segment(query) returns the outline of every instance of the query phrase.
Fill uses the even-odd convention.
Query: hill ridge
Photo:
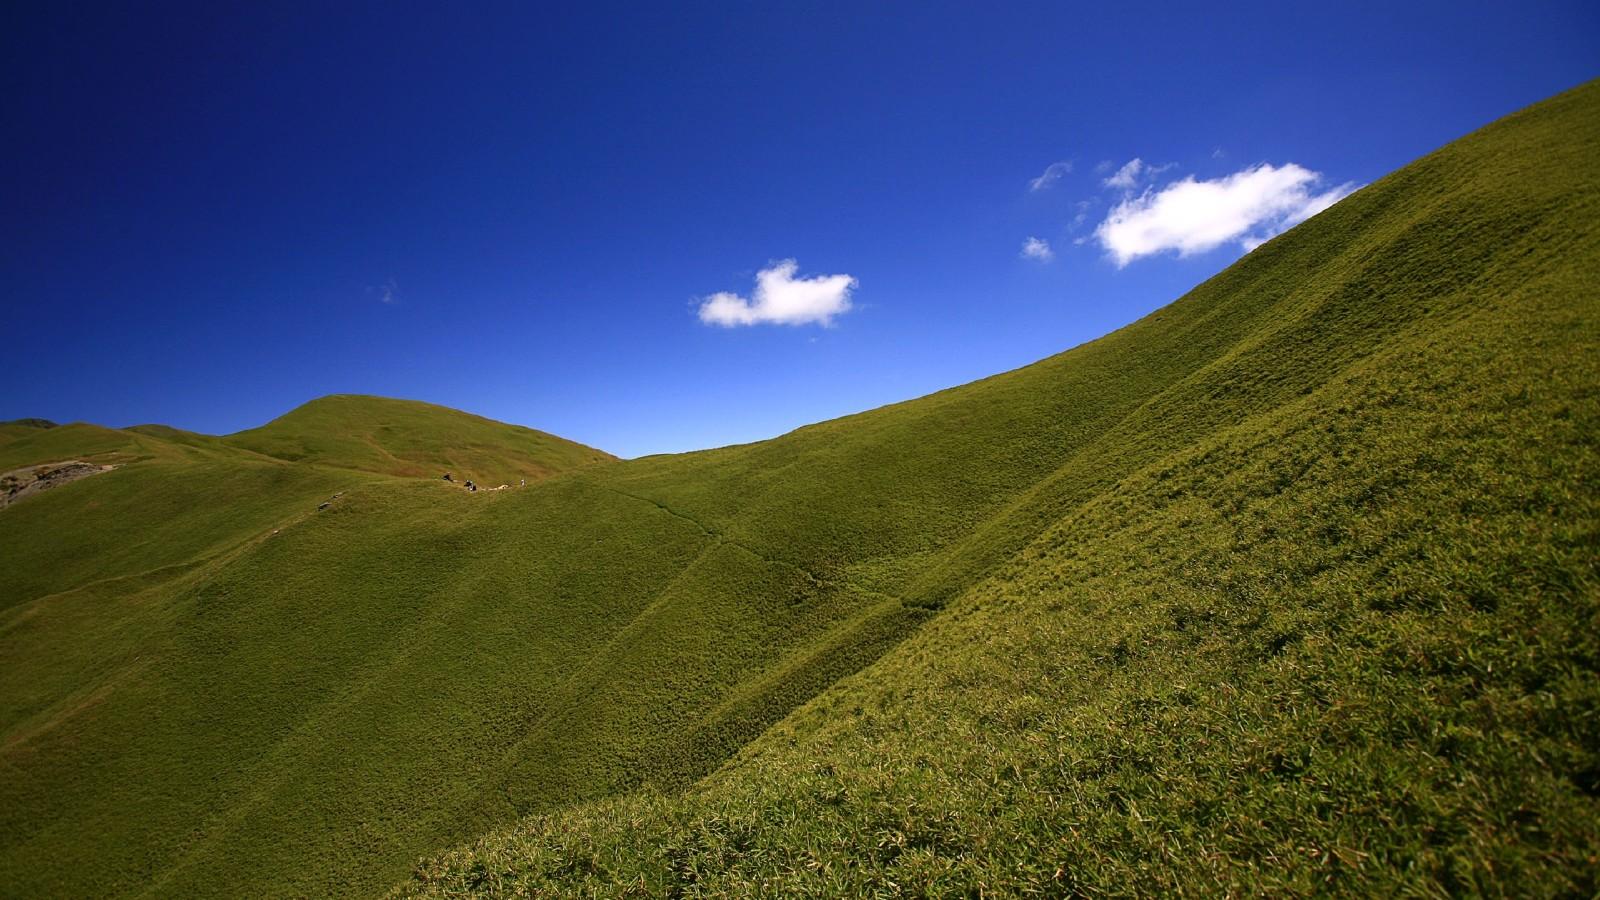
[[[20,564],[0,571],[0,738],[115,685],[52,732],[0,751],[0,876],[20,891],[207,895],[377,892],[610,893],[1447,892],[1492,871],[1537,874],[1542,863],[1581,885],[1582,847],[1599,816],[1562,778],[1580,778],[1587,757],[1577,714],[1535,712],[1522,688],[1542,676],[1578,711],[1593,699],[1593,568],[1578,551],[1593,499],[1576,489],[1593,452],[1596,87],[1455,143],[1275,238],[1182,299],[1098,340],[1033,365],[766,441],[673,456],[579,464],[516,491],[470,496],[428,477],[378,471],[408,451],[405,430],[349,399],[247,439],[300,460],[244,456],[228,438],[190,446],[146,435],[84,433],[145,456],[0,515],[0,539]],[[1556,848],[1542,858],[1532,833],[1498,831],[1526,796],[1552,811],[1530,825]],[[1501,732],[1536,748],[1552,768],[1517,775]],[[236,551],[203,579],[162,576],[160,566]],[[1482,777],[1476,808],[1448,779]],[[1560,673],[1526,663],[1545,640]]]
[[[1594,734],[1569,713],[1541,725],[1508,722],[1516,692],[1478,707],[1450,702],[1452,653],[1525,660],[1547,641],[1574,647],[1565,702],[1586,710],[1600,697],[1593,619],[1599,602],[1594,557],[1573,551],[1594,539],[1595,503],[1574,478],[1595,460],[1595,371],[1596,333],[1592,269],[1600,178],[1592,156],[1573,168],[1562,216],[1504,217],[1492,232],[1512,239],[1483,265],[1447,278],[1459,297],[1430,290],[1405,301],[1425,315],[1399,324],[1372,308],[1387,342],[1273,404],[1250,410],[1203,441],[1152,454],[1066,516],[1017,541],[1020,549],[961,591],[958,602],[862,673],[844,678],[745,748],[709,779],[679,795],[634,794],[551,810],[421,865],[400,894],[620,891],[721,893],[1218,892],[1593,892],[1598,810],[1581,774],[1596,765]],[[1480,141],[1566,119],[1558,159],[1592,142],[1598,91],[1592,83],[1473,135]],[[1417,167],[1387,178],[1251,254],[1241,268],[1271,266],[1273,253],[1396,200]],[[1552,413],[1531,444],[1566,476],[1546,477],[1528,454],[1484,462],[1523,435],[1497,422],[1498,404]],[[1403,542],[1435,515],[1452,537],[1431,539],[1434,554],[1471,546],[1476,565],[1417,567]],[[1140,503],[1187,510],[1116,556],[1106,516],[1140,522]],[[1341,630],[1393,644],[1419,668],[1373,675],[1358,642],[1333,655]],[[1413,459],[1386,437],[1400,414],[1431,440]],[[1266,342],[1260,330],[1210,363],[1210,382]],[[1363,581],[1380,595],[1352,607],[1342,577],[1372,559]],[[1271,751],[1259,770],[1236,765],[1264,753],[1224,728],[1241,718]],[[1058,572],[1108,544],[1077,578],[1094,590],[1064,593]],[[1516,552],[1540,558],[1535,581],[1491,567]],[[1227,568],[1208,558],[1206,515],[1222,524]],[[1463,796],[1409,769],[1413,759],[1449,770]],[[1451,505],[1508,519],[1485,538]],[[1318,584],[1303,610],[1269,598],[1300,583]],[[1452,628],[1449,618],[1398,631],[1433,604],[1471,624]],[[1484,285],[1509,285],[1524,307],[1507,313]],[[1391,755],[1383,758],[1325,735],[1342,728]],[[1364,438],[1304,451],[1320,429]],[[1380,737],[1395,729],[1421,728],[1419,749]],[[1528,769],[1522,742],[1563,763]],[[1327,717],[1294,696],[1334,693]],[[1275,795],[1323,805],[1329,811],[1268,806]],[[1381,542],[1375,548],[1340,550],[1361,528]],[[1438,806],[1399,806],[1394,819],[1374,815],[1415,794]],[[1427,499],[1396,514],[1385,505],[1405,492]],[[1419,162],[1432,167],[1467,151],[1455,144]],[[1527,830],[1499,837],[1506,816],[1528,816]],[[1097,672],[1146,669],[1103,687]],[[1159,594],[1110,605],[1116,589]],[[1382,260],[1384,248],[1353,248],[1362,263]],[[1388,706],[1354,706],[1375,686]],[[1311,324],[1326,301],[1307,302],[1300,317]],[[1276,669],[1273,660],[1303,658],[1309,668]],[[1278,318],[1268,330],[1292,337],[1293,321]],[[1180,741],[1221,747],[1217,760]],[[1490,619],[1497,605],[1517,608],[1503,623]],[[1465,477],[1489,464],[1499,480]],[[1547,267],[1524,278],[1530,258]],[[1519,491],[1550,499],[1530,505]]]
[[[545,432],[422,401],[353,394],[332,394],[310,400],[258,427],[223,436],[221,442],[283,459],[413,477],[435,477],[453,468],[460,477],[488,484],[524,478],[541,478],[577,466],[616,459],[609,454]]]

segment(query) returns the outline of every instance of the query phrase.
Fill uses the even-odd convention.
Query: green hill
[[[259,428],[233,434],[223,439],[227,444],[282,459],[393,475],[437,477],[449,470],[460,480],[472,479],[487,486],[546,476],[581,465],[613,459],[609,454],[532,429],[499,422],[426,403],[356,395],[334,395],[311,401]]]
[[[25,418],[0,422],[0,446],[21,437],[27,437],[42,429],[56,428],[56,423],[49,420],[37,418]]]
[[[980,416],[1013,416],[999,432],[1040,453],[1056,447],[1044,409],[1065,394],[1090,418],[1130,390],[1141,402],[1119,408],[1027,491],[899,581],[904,596],[948,605],[911,638],[792,714],[686,793],[636,793],[534,816],[420,867],[406,893],[807,895],[1216,894],[1594,894],[1600,842],[1600,586],[1596,579],[1596,498],[1600,272],[1600,88],[1592,84],[1500,122],[1392,175],[1262,248],[1172,306],[1106,339],[995,380],[823,428],[872,431],[913,410],[938,417],[976,446],[951,452],[954,480],[974,477],[959,463],[993,444]]]
[[[11,433],[8,440],[0,441],[0,470],[8,470],[28,465],[55,461],[75,456],[109,460],[130,458],[153,453],[152,445],[135,434],[85,423],[74,423],[43,429],[23,426]]]
[[[428,423],[461,414],[395,401],[334,397],[213,445],[127,431],[124,466],[0,511],[0,545],[12,550],[0,594],[0,880],[17,893],[199,895],[373,893],[405,879],[418,893],[1075,893],[1390,891],[1593,893],[1600,763],[1595,467],[1600,87],[1591,84],[1489,127],[1376,183],[1266,245],[1165,309],[1094,343],[964,387],[735,448],[570,468],[520,490],[470,495],[436,480],[439,466],[502,465],[506,447],[467,460]],[[488,833],[475,844],[415,866],[417,857]]]

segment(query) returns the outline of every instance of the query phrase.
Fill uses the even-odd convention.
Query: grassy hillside
[[[1592,84],[1492,126],[1376,184],[1256,252],[1182,301],[1114,337],[1013,375],[1044,392],[1106,345],[1151,328],[1200,340],[1259,304],[1272,309],[1208,364],[1168,385],[937,560],[902,582],[921,597],[954,597],[941,614],[866,670],[831,687],[685,794],[640,793],[543,814],[420,867],[406,893],[1001,894],[1311,893],[1593,895],[1600,849],[1600,584],[1596,577],[1600,411],[1600,233],[1600,90]],[[1202,303],[1217,315],[1199,330],[1184,316]]]
[[[492,430],[472,456],[435,430],[462,415],[419,404],[333,397],[217,443],[122,431],[128,465],[0,511],[0,545],[33,555],[0,585],[0,880],[22,894],[284,895],[375,892],[405,877],[419,855],[501,828],[475,846],[424,864],[410,890],[691,891],[1152,891],[1188,883],[1253,891],[1315,888],[1334,872],[1350,886],[1450,890],[1496,874],[1579,888],[1596,840],[1594,514],[1582,475],[1594,471],[1599,90],[1591,85],[1493,126],[1383,180],[1267,245],[1165,309],[1092,344],[975,384],[736,448],[571,468],[515,491],[470,495],[437,481],[437,468],[505,465],[514,437]]]
[[[0,443],[0,472],[28,465],[74,458],[113,461],[151,455],[156,452],[155,445],[127,432],[84,423],[75,423],[46,429],[18,426],[7,432],[7,439]]]
[[[0,445],[10,442],[18,438],[32,435],[38,431],[56,427],[56,423],[44,419],[34,418],[27,418],[0,422]]]
[[[460,480],[473,479],[488,487],[542,477],[582,465],[612,459],[609,454],[542,432],[420,402],[354,395],[334,395],[311,401],[261,427],[226,436],[224,443],[282,459],[402,476],[438,477],[447,470]]]

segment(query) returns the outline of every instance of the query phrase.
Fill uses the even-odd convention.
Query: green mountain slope
[[[27,418],[0,422],[0,445],[10,442],[18,438],[30,436],[39,431],[56,427],[56,423],[44,419],[34,418]]]
[[[527,478],[540,478],[586,464],[613,459],[609,454],[542,432],[420,402],[354,395],[334,395],[311,401],[261,427],[226,436],[224,443],[281,459],[402,476],[438,477],[448,470],[460,481],[471,479],[490,487]]]
[[[1264,247],[1172,307],[1109,339],[1016,374],[1043,392],[1062,383],[1054,372],[1144,328],[1197,339],[1264,304],[1272,312],[1188,377],[1173,381],[906,583],[955,600],[912,638],[819,696],[685,794],[636,794],[539,815],[420,867],[407,893],[920,895],[1268,893],[1593,895],[1600,847],[1600,584],[1596,578],[1600,276],[1600,89],[1592,84],[1505,120],[1404,169]],[[1200,303],[1218,315],[1199,330],[1184,314]]]
[[[6,439],[0,443],[0,471],[13,469],[28,465],[56,461],[72,457],[112,458],[118,456],[129,458],[152,452],[151,445],[126,432],[84,423],[73,423],[44,429],[25,426],[7,426]]]
[[[469,495],[437,480],[437,468],[504,465],[506,446],[465,458],[422,405],[336,398],[215,443],[126,431],[128,465],[0,511],[0,545],[31,555],[0,588],[0,880],[24,894],[269,895],[376,892],[404,877],[418,856],[533,816],[423,868],[412,889],[691,890],[1023,890],[1214,883],[1250,890],[1309,886],[1349,858],[1350,878],[1406,877],[1437,890],[1484,871],[1574,873],[1594,841],[1594,650],[1593,511],[1580,474],[1593,471],[1598,90],[1591,85],[1500,123],[1388,177],[1260,249],[1174,304],[1101,340],[993,379],[750,445],[570,469],[517,490]],[[115,537],[60,553],[56,539],[110,530]],[[1512,779],[1509,746],[1547,761]],[[1381,815],[1387,847],[1359,845]]]

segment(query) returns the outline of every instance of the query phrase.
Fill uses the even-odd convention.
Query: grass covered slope
[[[127,876],[230,802],[218,792],[261,778],[268,767],[262,751],[281,741],[302,700],[350,682],[348,654],[367,652],[372,628],[392,625],[427,579],[405,579],[408,552],[425,543],[420,562],[452,570],[461,565],[460,550],[447,542],[455,523],[437,517],[472,511],[457,488],[306,462],[291,462],[229,445],[226,440],[153,425],[121,430],[78,424],[41,429],[18,425],[18,436],[0,447],[0,459],[10,466],[73,458],[117,466],[115,470],[20,501],[0,513],[0,546],[7,548],[0,578],[0,818],[6,884],[54,894],[128,892],[149,877]],[[245,611],[261,614],[251,599],[273,602],[281,612],[308,598],[342,616],[320,620],[341,633],[274,633],[256,618],[236,625],[245,645],[258,652],[226,651],[220,664],[201,649],[207,632],[229,616],[224,607],[196,608],[196,591],[217,581],[243,587]],[[392,503],[318,559],[279,556],[257,578],[228,578],[239,568],[250,572],[265,547],[288,546],[311,519],[360,489],[423,497],[411,506]],[[451,427],[466,422],[465,453],[542,473],[548,458],[517,461],[516,440],[544,450],[568,443],[505,426],[510,437],[500,441],[481,418],[452,413],[437,416],[438,440],[449,442]],[[16,874],[27,848],[66,848],[70,874],[44,866],[25,876]],[[362,565],[398,552],[392,581]],[[305,578],[305,566],[329,566],[325,579]],[[282,694],[254,706],[264,684]],[[417,682],[399,696],[405,700],[432,685]],[[319,621],[314,614],[292,622],[291,630]],[[292,670],[288,679],[264,677],[263,671]],[[421,404],[393,403],[391,408],[428,410]],[[479,659],[471,668],[493,674]]]
[[[32,436],[39,431],[56,427],[57,423],[38,418],[25,418],[14,420],[0,421],[0,446],[22,437]]]
[[[1,760],[11,777],[0,783],[0,874],[23,887],[64,892],[295,893],[376,889],[401,877],[417,855],[532,813],[647,785],[669,790],[695,781],[814,693],[869,662],[1051,521],[1050,512],[1153,453],[1170,452],[1288,391],[1273,381],[1180,419],[1150,412],[1217,389],[1209,371],[1282,317],[1304,265],[1299,260],[1243,278],[1279,289],[1252,292],[1224,279],[1118,334],[1030,367],[910,403],[808,428],[764,444],[576,469],[523,490],[471,498],[431,478],[425,484],[251,454],[264,469],[342,480],[314,496],[270,489],[207,510],[286,502],[280,517],[239,517],[225,547],[172,553],[168,542],[118,541],[117,579],[57,582],[0,622],[1,652],[16,664]],[[1310,384],[1339,370],[1336,336],[1290,343],[1285,360]],[[116,621],[114,650],[65,667],[84,621]],[[85,511],[138,472],[131,466],[118,482],[73,485]],[[58,514],[26,534],[72,533],[69,506]],[[183,454],[244,453],[162,435]],[[131,491],[123,526],[136,536],[143,525]],[[161,552],[163,569],[138,570],[138,556]],[[185,519],[169,508],[153,521],[174,529]],[[347,493],[324,511],[314,505],[336,488]],[[81,566],[101,565],[101,550],[89,548]],[[349,467],[357,451],[321,457]]]
[[[1263,247],[1174,306],[1108,339],[1011,375],[1044,394],[1124,335],[1164,331],[1176,353],[1247,316],[1247,332],[1080,444],[1056,467],[907,573],[875,559],[854,568],[944,610],[908,640],[796,711],[686,793],[637,793],[542,814],[420,866],[406,893],[717,894],[1300,893],[1332,889],[1364,893],[1593,895],[1600,840],[1600,584],[1596,573],[1600,350],[1600,87],[1591,84],[1504,120],[1388,177]],[[727,530],[755,527],[703,480],[674,483],[643,466],[619,470],[684,508],[711,508]],[[872,428],[873,413],[826,428]],[[956,391],[907,406],[950,404]]]
[[[25,426],[17,427],[7,432],[8,439],[0,443],[0,471],[72,458],[94,459],[98,461],[115,462],[133,458],[153,456],[158,453],[158,445],[127,432],[85,423],[73,423],[45,429]]]
[[[1169,307],[1108,337],[1012,373],[749,446],[564,469],[523,489],[471,496],[437,480],[438,468],[498,484],[469,466],[521,465],[520,433],[424,404],[330,397],[256,430],[216,440],[155,428],[92,435],[128,464],[0,511],[0,542],[16,560],[0,577],[0,881],[20,894],[288,895],[377,892],[403,878],[418,857],[534,814],[522,827],[425,867],[419,889],[510,887],[761,890],[983,885],[1021,888],[1039,860],[1072,850],[1078,884],[1162,884],[1198,872],[1246,880],[1291,841],[1322,833],[1295,809],[1360,816],[1373,785],[1421,790],[1405,727],[1439,698],[1430,671],[1377,669],[1330,760],[1349,770],[1411,760],[1323,806],[1274,764],[1236,776],[1268,806],[1237,806],[1220,762],[1293,749],[1294,715],[1321,715],[1307,665],[1341,692],[1394,642],[1466,624],[1501,634],[1503,652],[1586,697],[1593,664],[1539,656],[1516,642],[1528,635],[1582,650],[1561,610],[1592,617],[1593,576],[1557,524],[1592,521],[1575,489],[1592,435],[1596,90],[1587,87],[1450,146],[1273,241]],[[1563,706],[1540,724],[1497,709],[1482,734],[1515,736],[1550,760],[1582,725]],[[1561,792],[1555,775],[1534,786],[1564,803],[1544,827],[1559,867],[1581,839],[1583,793]],[[1180,836],[1160,862],[1139,862],[1111,791]],[[1456,849],[1462,817],[1429,796],[1395,839],[1414,852],[1420,828]],[[1450,618],[1463,584],[1497,601],[1491,619]],[[1463,737],[1453,774],[1498,771],[1493,754]],[[1527,592],[1522,559],[1535,561],[1564,608]],[[1562,424],[1539,432],[1517,417],[1543,412]],[[1210,808],[1164,807],[1211,789]],[[1491,782],[1485,808],[1514,821]],[[1223,821],[1261,845],[1229,844]],[[1199,750],[1171,759],[1156,739]]]
[[[226,444],[282,459],[400,476],[437,477],[449,470],[459,482],[471,479],[487,487],[547,476],[583,465],[613,459],[609,454],[534,429],[512,425],[422,402],[355,395],[333,395],[308,402],[265,425],[222,438]]]
[[[0,546],[6,547],[6,565],[0,568],[0,611],[93,581],[131,576],[210,557],[309,506],[345,485],[371,477],[299,467],[234,449],[174,443],[153,435],[79,423],[55,427],[0,447],[0,467],[10,468],[70,459],[117,466],[115,470],[9,505],[0,518]]]

